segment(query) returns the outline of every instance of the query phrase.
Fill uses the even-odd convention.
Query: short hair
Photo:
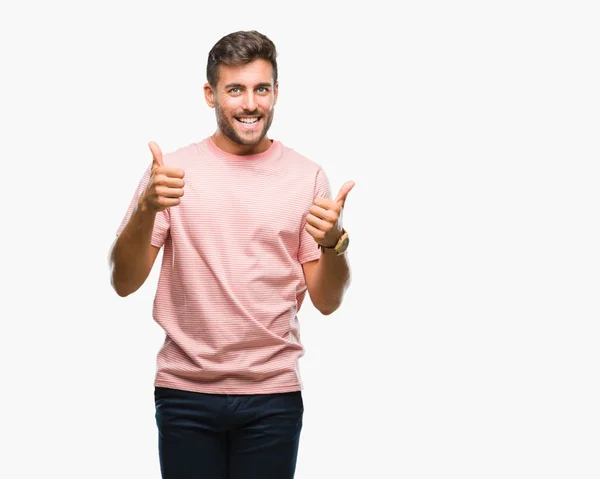
[[[264,59],[271,63],[273,70],[273,80],[276,84],[278,75],[276,58],[277,54],[276,48],[273,42],[265,35],[255,30],[249,31],[239,31],[231,33],[223,37],[213,46],[208,55],[206,72],[208,83],[215,89],[219,79],[219,65],[238,66],[244,65],[258,59]]]

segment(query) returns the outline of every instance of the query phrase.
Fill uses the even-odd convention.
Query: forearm
[[[351,273],[349,263],[346,255],[337,255],[333,252],[323,252],[317,263],[314,272],[314,286],[310,293],[312,303],[322,314],[327,315],[332,313],[340,307],[343,297],[351,282]]]
[[[151,244],[152,235],[156,213],[148,209],[138,205],[122,232],[116,239],[111,249],[109,257],[112,285],[119,296],[126,296],[136,291],[146,280],[152,268],[156,255]]]

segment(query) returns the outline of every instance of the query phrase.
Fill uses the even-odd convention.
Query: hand
[[[145,207],[155,212],[161,211],[169,207],[180,205],[180,199],[184,194],[184,171],[180,168],[163,166],[163,156],[160,147],[154,142],[150,142],[149,145],[153,158],[151,173],[149,182],[140,200]]]
[[[342,215],[346,197],[355,184],[353,181],[347,181],[341,188],[335,200],[331,200],[319,197],[315,199],[306,218],[306,230],[315,240],[319,244],[325,247],[334,247],[342,234]]]

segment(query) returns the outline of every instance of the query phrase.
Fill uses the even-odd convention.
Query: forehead
[[[269,61],[261,59],[257,59],[247,64],[239,66],[219,65],[219,85],[222,86],[233,83],[249,86],[255,85],[259,83],[273,83],[273,68]]]

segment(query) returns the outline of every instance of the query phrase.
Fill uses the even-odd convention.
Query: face
[[[259,144],[265,137],[273,119],[274,109],[277,99],[278,85],[273,83],[272,67],[271,63],[265,60],[259,59],[245,65],[239,66],[219,65],[219,81],[214,91],[207,83],[204,87],[206,100],[208,105],[215,108],[217,123],[219,129],[218,136],[222,134],[236,146],[247,147],[251,148]]]

